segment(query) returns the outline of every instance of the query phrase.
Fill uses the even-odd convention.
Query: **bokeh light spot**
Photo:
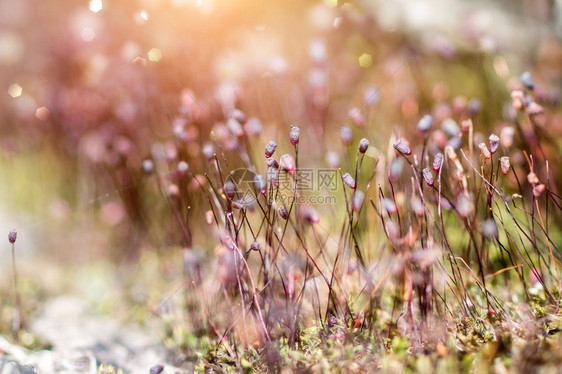
[[[146,66],[146,59],[143,58],[139,56],[138,56],[134,58],[132,62],[136,64],[139,64],[143,66]]]
[[[337,6],[338,0],[324,0],[325,7],[326,6],[330,8],[333,8]]]
[[[158,62],[162,57],[162,53],[160,49],[156,48],[152,48],[148,53],[148,57],[150,61]]]
[[[333,22],[333,27],[337,29],[338,28],[340,27],[343,20],[343,18],[341,17],[336,17]]]
[[[83,41],[90,42],[96,37],[94,36],[96,35],[94,31],[91,27],[86,27],[84,28],[83,28],[80,34],[80,35]]]
[[[24,119],[28,119],[34,115],[37,105],[34,99],[30,96],[25,94],[21,94],[15,102],[13,107],[16,113],[20,118]]]
[[[358,59],[360,67],[367,68],[371,66],[372,64],[372,59],[371,55],[367,54],[368,53],[363,53]]]
[[[127,61],[132,61],[137,57],[138,57],[142,50],[138,44],[133,41],[128,41],[123,44],[123,45],[120,52],[122,58]]]
[[[41,120],[45,120],[49,117],[50,111],[45,107],[39,107],[41,108],[37,108],[36,113],[35,115],[37,119]]]
[[[89,10],[95,13],[96,13],[102,10],[103,6],[102,0],[90,0],[89,5]]]
[[[102,206],[99,215],[99,220],[105,225],[109,227],[113,227],[117,225],[123,221],[126,217],[126,213],[123,205],[119,200],[114,200],[106,203]]]
[[[23,40],[21,36],[15,33],[7,32],[0,32],[0,63],[12,64],[17,62],[23,57],[24,49],[24,45]]]
[[[15,98],[21,96],[23,89],[18,83],[14,83],[9,86],[8,92],[11,97]]]
[[[134,16],[133,17],[135,23],[138,24],[142,24],[146,23],[149,19],[150,18],[148,13],[146,10],[142,9],[139,11],[135,12]]]

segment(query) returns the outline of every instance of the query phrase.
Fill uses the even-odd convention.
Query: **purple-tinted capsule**
[[[537,116],[543,114],[544,114],[544,108],[540,105],[535,102],[536,101],[533,101],[529,102],[526,108],[526,112],[531,116]]]
[[[169,161],[174,160],[178,155],[178,150],[176,144],[175,144],[171,142],[167,142],[165,145],[165,149],[166,159]]]
[[[474,206],[472,200],[468,197],[464,195],[460,195],[458,198],[456,207],[458,214],[462,217],[466,218],[470,216],[470,215],[474,210]]]
[[[503,146],[507,148],[512,146],[511,145],[513,144],[513,140],[515,132],[514,128],[509,126],[505,126],[501,131],[500,134],[500,138],[502,145]]]
[[[433,186],[434,184],[434,179],[431,171],[429,168],[425,168],[422,170],[422,174],[425,181],[429,186]]]
[[[498,229],[496,224],[494,220],[490,218],[487,218],[482,225],[482,233],[485,237],[490,238],[494,238],[498,236]]]
[[[365,195],[362,191],[358,190],[357,190],[354,195],[353,198],[353,209],[356,211],[360,211],[361,207],[362,207],[365,197]]]
[[[404,167],[404,161],[400,158],[394,158],[391,162],[389,170],[390,176],[392,180],[397,180],[400,176],[402,174]]]
[[[516,90],[511,92],[512,104],[513,108],[516,110],[520,110],[524,107],[525,101],[525,96],[523,92],[518,90]]]
[[[459,137],[454,137],[448,140],[450,141],[447,142],[447,146],[449,146],[454,149],[459,149],[461,146],[461,138]]]
[[[168,195],[173,199],[177,198],[179,195],[179,187],[175,184],[170,184],[168,187]]]
[[[530,172],[527,176],[527,179],[530,184],[535,185],[539,183],[539,180],[537,176],[534,172]]]
[[[173,131],[174,131],[174,135],[180,140],[185,143],[188,143],[190,139],[189,140],[189,136],[183,125],[175,125]]]
[[[475,98],[474,98],[470,100],[468,104],[468,110],[470,115],[473,116],[480,112],[482,108],[482,104],[479,99]]]
[[[223,187],[223,191],[227,198],[231,200],[235,197],[236,193],[236,188],[235,184],[231,181],[230,180],[226,182]]]
[[[256,174],[253,179],[254,183],[256,189],[260,194],[265,195],[267,191],[267,184],[265,178],[260,174]]]
[[[234,109],[231,114],[231,118],[235,119],[237,121],[241,124],[245,124],[247,122],[247,118],[246,116],[242,111],[238,109]]]
[[[181,160],[177,165],[177,171],[181,174],[185,174],[189,169],[189,164],[185,161]]]
[[[299,143],[300,135],[300,127],[298,126],[294,126],[291,128],[290,135],[290,141],[293,146],[298,144]]]
[[[277,161],[273,158],[272,157],[268,157],[266,160],[266,165],[274,169],[278,169],[279,167],[279,165]]]
[[[282,219],[287,220],[289,217],[289,213],[286,207],[285,206],[281,206],[280,208],[279,206],[278,212]]]
[[[434,158],[433,165],[433,169],[436,173],[437,172],[441,169],[443,163],[444,157],[445,156],[441,153],[437,153]]]
[[[270,157],[272,156],[275,151],[277,147],[277,143],[272,140],[266,145],[265,150],[265,156],[269,158]]]
[[[292,156],[288,154],[284,154],[280,159],[280,163],[289,173],[293,173],[295,171],[296,165],[295,167],[295,162]]]
[[[397,239],[400,233],[399,227],[394,221],[390,220],[386,222],[385,227],[389,237],[392,239]]]
[[[366,88],[364,94],[364,101],[367,106],[372,106],[379,102],[380,96],[380,88],[376,86],[372,85]]]
[[[262,126],[260,121],[256,118],[250,118],[244,125],[244,129],[249,136],[257,136],[261,134],[262,132]]]
[[[261,244],[256,241],[255,241],[251,243],[250,248],[250,249],[254,251],[258,251],[262,249],[262,248]]]
[[[506,175],[509,173],[510,167],[510,160],[508,156],[504,156],[500,158],[500,162],[501,168],[503,174]]]
[[[342,177],[343,180],[346,185],[352,189],[355,189],[356,185],[356,183],[354,179],[349,173],[345,173]]]
[[[441,127],[441,128],[448,136],[453,137],[458,136],[461,130],[455,120],[451,119],[452,118],[447,118],[442,122]]]
[[[415,214],[419,216],[423,216],[425,209],[423,204],[419,197],[415,196],[411,198],[410,205],[411,206]]]
[[[521,83],[529,90],[533,90],[535,86],[535,84],[530,72],[527,71],[523,73],[519,76]]]
[[[368,139],[364,138],[362,138],[359,143],[359,145],[358,149],[361,154],[365,154],[370,144]]]
[[[142,169],[144,173],[144,174],[149,175],[153,173],[154,169],[154,164],[152,160],[148,159],[147,159],[142,162]]]
[[[480,143],[479,146],[481,153],[485,160],[486,159],[491,159],[491,153],[486,144],[484,143]]]
[[[430,130],[434,122],[433,118],[431,115],[427,114],[422,117],[418,123],[417,128],[418,132],[425,133]]]
[[[300,218],[310,223],[317,223],[320,221],[320,217],[317,211],[313,208],[309,206],[303,206],[298,212],[299,218]]]
[[[17,231],[14,229],[9,232],[8,237],[10,243],[13,244],[16,242],[17,236]]]
[[[533,195],[536,197],[540,197],[540,196],[544,191],[546,187],[544,184],[537,184],[537,185],[533,187]]]
[[[215,152],[214,146],[210,143],[205,143],[202,149],[203,156],[204,155],[208,160],[212,160],[214,158]]]
[[[326,162],[330,167],[335,169],[339,167],[340,165],[340,160],[338,154],[332,151],[328,151],[330,152],[327,152],[325,158],[326,158]]]
[[[352,139],[352,130],[348,126],[344,126],[341,128],[340,135],[342,140],[345,145],[349,145],[351,143]]]
[[[251,211],[255,210],[254,209],[254,204],[255,200],[251,199],[245,199],[243,198],[232,202],[232,207],[236,209],[247,209]]]
[[[399,140],[392,146],[396,149],[395,150],[404,155],[410,155],[411,153],[411,148],[405,143],[404,143],[400,140]]]
[[[398,209],[394,201],[387,198],[383,198],[382,201],[382,205],[387,212],[387,213],[392,214],[396,213]]]
[[[499,146],[499,144],[500,138],[496,135],[495,134],[491,134],[489,137],[489,147],[490,153],[495,154]]]
[[[227,122],[227,126],[228,128],[235,136],[240,137],[244,135],[243,129],[241,124],[236,119],[232,118],[230,118]]]
[[[356,126],[360,127],[364,126],[364,118],[359,108],[354,108],[350,110],[349,115],[349,116],[353,122]]]
[[[469,119],[462,120],[461,123],[461,130],[463,133],[467,133],[473,126],[472,121],[472,119],[468,118]]]

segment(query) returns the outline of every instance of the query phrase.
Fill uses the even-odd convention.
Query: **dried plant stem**
[[[14,279],[14,290],[15,296],[14,315],[12,328],[13,332],[17,337],[22,325],[21,316],[21,300],[18,287],[18,280],[16,264],[15,259],[15,245],[16,244],[12,243],[12,264]]]

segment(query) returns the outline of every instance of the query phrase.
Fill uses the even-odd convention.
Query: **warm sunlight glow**
[[[102,0],[90,0],[89,5],[89,10],[95,13],[97,13],[102,10],[103,6]]]

